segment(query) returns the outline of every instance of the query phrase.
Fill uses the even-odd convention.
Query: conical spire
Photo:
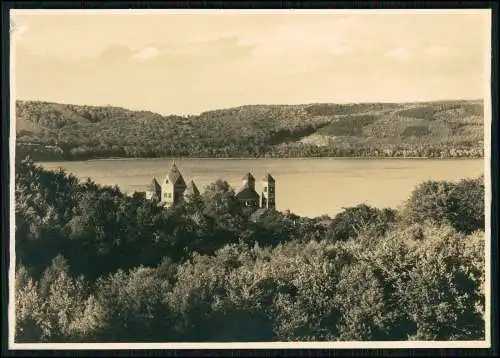
[[[275,179],[270,175],[272,174],[266,173],[262,178],[261,180],[264,181],[271,182],[275,182]]]
[[[156,177],[153,177],[150,183],[147,187],[148,190],[153,192],[157,192],[162,190],[161,189],[160,185],[157,180]]]
[[[243,187],[245,188],[249,188],[254,189],[255,187],[255,179],[251,173],[249,172],[243,176]]]
[[[248,173],[244,175],[242,179],[248,181],[255,181],[255,179],[251,173],[249,171]]]
[[[192,179],[189,183],[185,192],[185,194],[194,195],[200,195],[200,192],[197,187],[193,180]]]
[[[182,175],[175,163],[175,161],[172,162],[172,163],[169,171],[166,178],[168,179],[171,184],[181,186],[186,186],[186,184]]]

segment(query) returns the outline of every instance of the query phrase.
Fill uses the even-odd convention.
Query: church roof
[[[267,173],[262,177],[262,181],[275,182],[275,179],[270,175],[272,174]]]
[[[185,192],[185,194],[198,195],[200,195],[200,192],[197,187],[193,180],[192,179],[189,183]]]
[[[175,185],[182,186],[186,187],[186,184],[182,175],[175,163],[172,163],[171,167],[167,175],[167,177],[170,182],[171,183]]]
[[[254,189],[248,187],[244,187],[236,194],[236,198],[242,200],[249,200],[256,199],[258,200],[260,196],[259,195]]]
[[[150,183],[147,187],[146,189],[151,192],[156,192],[161,191],[161,189],[160,185],[154,176],[152,180]]]

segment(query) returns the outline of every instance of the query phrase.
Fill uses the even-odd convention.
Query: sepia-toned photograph
[[[9,281],[9,345],[10,349],[127,348],[251,348],[490,347],[490,240],[491,10],[464,10],[10,10],[10,67],[11,223]]]

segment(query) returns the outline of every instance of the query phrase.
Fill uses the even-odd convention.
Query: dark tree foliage
[[[463,179],[456,183],[450,182],[427,181],[419,185],[413,192],[408,201],[405,218],[412,222],[420,222],[429,221],[435,223],[445,223],[450,225],[460,232],[471,233],[477,230],[484,230],[485,215],[484,202],[485,195],[484,176],[474,179]]]
[[[368,230],[373,237],[379,237],[384,234],[390,226],[390,224],[396,222],[396,214],[395,210],[384,208],[386,209],[381,209],[373,208],[365,204],[361,204],[357,206],[346,208],[333,219],[328,230],[328,235],[335,240],[345,240],[351,237],[356,237],[362,232]]]
[[[18,263],[31,265],[36,278],[48,266],[52,259],[61,252],[70,263],[72,272],[94,279],[101,275],[114,272],[118,269],[129,269],[142,265],[156,265],[167,255],[175,261],[187,259],[192,251],[209,254],[229,243],[238,241],[246,232],[254,231],[267,234],[272,238],[269,242],[276,244],[289,238],[293,233],[291,229],[263,221],[251,222],[244,214],[232,190],[226,182],[219,181],[208,186],[203,196],[169,209],[164,208],[138,194],[127,196],[115,187],[100,186],[91,181],[79,182],[73,175],[60,172],[45,171],[28,158],[18,162],[16,166],[16,250]],[[246,241],[251,245],[262,238]]]
[[[211,184],[204,195],[167,209],[139,194],[128,196],[115,187],[100,186],[89,180],[80,182],[71,174],[43,170],[28,158],[16,163],[16,342],[204,342],[359,340],[478,340],[484,338],[484,224],[481,220],[484,210],[483,177],[454,183],[442,182],[426,183],[417,187],[403,210],[379,209],[364,205],[348,208],[334,217],[303,218],[288,212],[262,210],[250,215],[242,212],[229,185],[222,181]]]

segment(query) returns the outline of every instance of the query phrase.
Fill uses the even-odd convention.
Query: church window
[[[267,187],[264,187],[264,192],[267,192]]]

